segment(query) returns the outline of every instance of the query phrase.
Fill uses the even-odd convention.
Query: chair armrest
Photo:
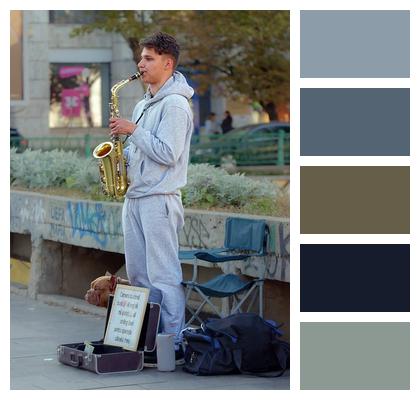
[[[193,266],[193,272],[192,279],[191,277],[192,282],[197,282],[198,276],[198,266],[197,259],[195,256]]]

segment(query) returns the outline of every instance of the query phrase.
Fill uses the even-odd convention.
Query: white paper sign
[[[136,351],[140,336],[149,295],[149,289],[125,285],[117,284],[115,292],[113,302],[108,323],[104,340],[104,344],[122,347],[127,350]]]

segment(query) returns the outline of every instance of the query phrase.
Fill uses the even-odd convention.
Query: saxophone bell
[[[94,158],[99,159],[109,156],[110,153],[113,149],[114,151],[114,144],[111,142],[103,142],[96,146],[96,147],[93,152],[93,154]]]

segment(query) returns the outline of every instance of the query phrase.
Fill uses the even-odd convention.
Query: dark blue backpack
[[[195,375],[205,375],[236,374],[240,373],[264,376],[281,376],[289,367],[289,360],[290,348],[288,343],[280,339],[283,333],[274,322],[265,320],[253,313],[239,313],[220,319],[207,319],[199,329],[188,329],[183,332],[186,343],[184,370]]]

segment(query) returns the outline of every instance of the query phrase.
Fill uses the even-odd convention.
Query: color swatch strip
[[[406,244],[300,244],[300,311],[305,312],[410,312],[410,246]]]
[[[380,312],[381,322],[302,322],[300,336],[300,379],[301,389],[410,389],[410,322],[382,322],[388,312],[410,312],[410,244],[336,244],[320,243],[320,235],[316,244],[300,244],[300,312]],[[377,80],[369,87],[365,79],[357,80],[349,87],[349,80],[330,80],[328,88],[314,87],[315,79],[309,82],[310,87],[300,89],[300,156],[352,156],[375,157],[410,156],[410,92],[408,79],[398,88],[395,80],[380,81],[382,87],[378,87]],[[381,166],[358,166],[350,158],[347,166],[324,166],[324,158],[318,158],[315,166],[300,166],[300,234],[384,234],[397,235],[410,233],[410,166],[386,166],[387,157],[378,162]],[[410,10],[306,10],[300,12],[300,78],[410,78]],[[365,164],[376,164],[376,158]],[[306,79],[301,79],[301,86],[305,86]]]

